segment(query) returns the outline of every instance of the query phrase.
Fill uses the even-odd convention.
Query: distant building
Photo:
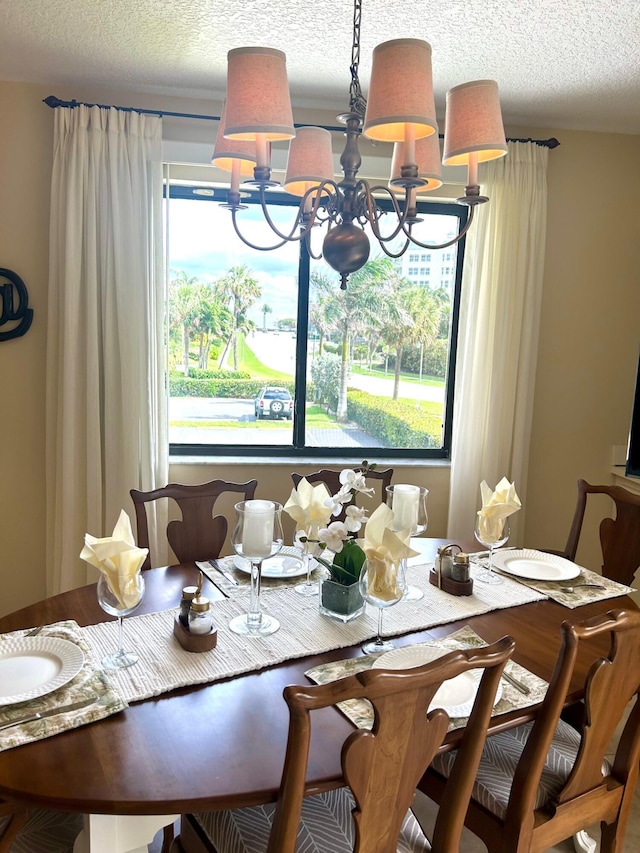
[[[411,246],[401,258],[401,275],[414,283],[435,290],[443,288],[451,295],[454,287],[457,251],[456,245],[442,250],[433,250],[425,249],[415,246]],[[451,232],[442,242],[453,237],[455,233]]]

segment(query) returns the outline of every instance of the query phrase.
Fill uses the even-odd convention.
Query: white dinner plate
[[[82,668],[84,661],[84,654],[76,644],[59,638],[38,636],[10,638],[0,642],[0,705],[8,705],[26,701],[48,694],[70,681]]]
[[[274,579],[283,579],[296,577],[306,574],[306,568],[296,548],[285,549],[280,553],[263,561],[262,566],[262,577]],[[250,560],[236,555],[233,559],[233,563],[236,568],[243,572],[250,573]]]
[[[531,549],[521,549],[502,552],[498,549],[494,554],[493,560],[494,566],[504,572],[524,579],[550,581],[564,581],[572,579],[580,575],[581,568],[574,563],[562,557]]]
[[[482,674],[481,669],[470,670],[444,682],[435,695],[429,709],[442,708],[452,717],[460,718],[469,716],[471,712]],[[374,669],[391,669],[395,670],[412,668],[424,665],[437,659],[447,654],[453,650],[424,645],[416,645],[398,648],[381,655],[373,664]],[[494,706],[499,701],[502,695],[502,687],[499,683],[494,702]]]

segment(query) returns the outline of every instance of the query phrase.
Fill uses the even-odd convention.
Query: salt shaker
[[[193,598],[190,604],[188,619],[188,629],[193,634],[205,634],[210,633],[213,625],[209,599],[200,595]]]
[[[460,582],[467,582],[470,578],[469,556],[466,553],[460,552],[453,556],[453,560],[451,570],[451,576],[453,580]]]
[[[182,595],[180,603],[180,608],[179,619],[182,625],[186,628],[188,628],[188,623],[189,611],[192,600],[199,595],[199,587],[193,586],[185,586],[182,591]]]

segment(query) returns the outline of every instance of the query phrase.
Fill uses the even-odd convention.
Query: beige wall
[[[638,202],[640,166],[639,137],[526,128],[521,135],[540,137],[557,136],[563,145],[549,156],[549,222],[541,337],[528,487],[522,496],[526,511],[525,544],[560,548],[564,543],[575,500],[575,481],[580,475],[602,483],[609,480],[609,446],[626,442],[639,337],[640,295],[639,279],[640,253]],[[0,107],[4,122],[0,140],[0,266],[15,270],[26,282],[35,316],[31,330],[19,340],[0,343],[0,615],[44,597],[45,519],[44,474],[46,318],[48,203],[51,164],[53,112],[40,101],[51,92],[43,87],[0,82]],[[176,464],[171,466],[171,480],[196,483],[216,477],[241,481],[258,477],[258,495],[284,500],[290,491],[290,470],[311,471],[315,465],[292,464]],[[395,481],[413,482],[429,487],[430,536],[445,536],[448,495],[448,467],[395,464]],[[205,102],[182,103],[145,95],[109,97],[111,93],[57,89],[57,96],[125,105],[158,106],[198,113],[214,113],[215,105]],[[597,548],[592,544],[584,559],[597,566]],[[203,122],[197,129],[200,139],[206,136]]]

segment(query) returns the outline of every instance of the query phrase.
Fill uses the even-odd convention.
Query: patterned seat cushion
[[[514,774],[533,724],[529,723],[492,736],[487,739],[471,796],[478,802],[498,817],[504,818],[510,794]],[[580,734],[564,721],[560,720],[547,756],[535,802],[535,808],[541,807],[561,790],[574,764],[580,744]],[[436,756],[432,764],[433,768],[447,779],[456,756],[455,751]],[[610,772],[608,766],[603,768],[604,773]]]
[[[82,815],[47,809],[34,809],[29,811],[28,820],[13,842],[11,848],[11,853],[72,853],[75,840],[83,827],[83,820]],[[0,836],[10,818],[0,817]]]
[[[354,800],[348,787],[304,798],[296,848],[297,853],[352,853],[355,841],[355,830],[351,812],[354,806]],[[194,816],[216,849],[221,853],[262,853],[266,850],[276,804],[234,810],[202,813]],[[397,849],[399,853],[428,853],[431,848],[412,812],[408,811],[404,822]]]

